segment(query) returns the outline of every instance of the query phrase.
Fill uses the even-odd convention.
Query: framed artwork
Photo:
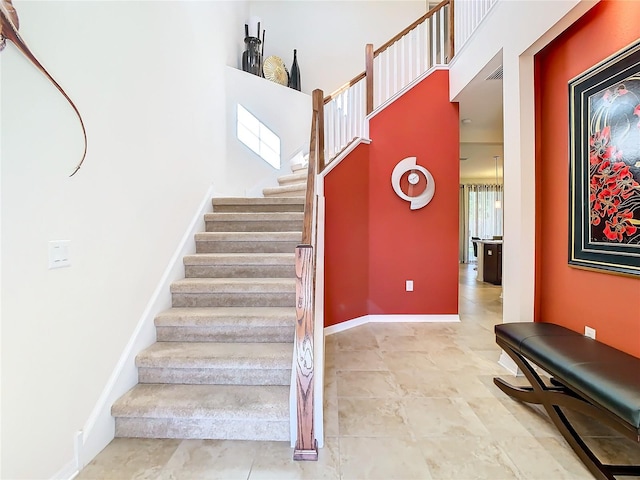
[[[569,264],[578,267],[598,269],[604,272],[640,276],[640,42],[636,42],[580,75],[569,82],[570,148],[570,161]]]

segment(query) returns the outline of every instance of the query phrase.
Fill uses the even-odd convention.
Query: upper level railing
[[[367,45],[365,53],[365,72],[358,75],[324,99],[325,107],[325,157],[330,161],[355,138],[363,136],[365,117],[431,68],[438,65],[446,65],[454,54],[453,21],[452,0],[444,0],[397,35],[374,51],[372,45]]]
[[[455,6],[455,19],[454,23],[455,35],[455,42],[459,51],[469,39],[478,26],[498,0],[457,0]]]

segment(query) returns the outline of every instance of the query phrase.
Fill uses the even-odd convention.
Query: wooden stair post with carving
[[[306,194],[302,238],[301,244],[297,246],[295,257],[296,281],[296,336],[294,348],[296,375],[297,437],[294,453],[294,460],[318,460],[318,449],[314,429],[314,367],[315,277],[316,243],[314,224],[316,217],[317,205],[315,189],[316,175],[324,166],[324,146],[323,91],[313,90],[313,108]]]

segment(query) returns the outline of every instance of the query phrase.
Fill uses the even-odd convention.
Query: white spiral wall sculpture
[[[410,210],[416,210],[422,208],[428,204],[432,199],[435,193],[435,181],[431,173],[424,167],[417,165],[417,161],[416,157],[407,157],[399,162],[395,167],[392,173],[391,180],[392,186],[396,194],[403,200],[410,202]],[[406,172],[410,172],[408,180],[411,185],[415,185],[419,183],[420,179],[418,172],[422,173],[426,181],[426,188],[418,195],[414,196],[410,196],[403,191],[400,184],[401,179]]]

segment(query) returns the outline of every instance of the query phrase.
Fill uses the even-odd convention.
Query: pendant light
[[[498,189],[497,187],[499,186],[498,179],[498,160],[499,156],[494,156],[495,166],[495,175],[496,191],[496,195],[498,195]],[[497,198],[495,202],[495,206],[496,210],[501,208],[501,201]]]

